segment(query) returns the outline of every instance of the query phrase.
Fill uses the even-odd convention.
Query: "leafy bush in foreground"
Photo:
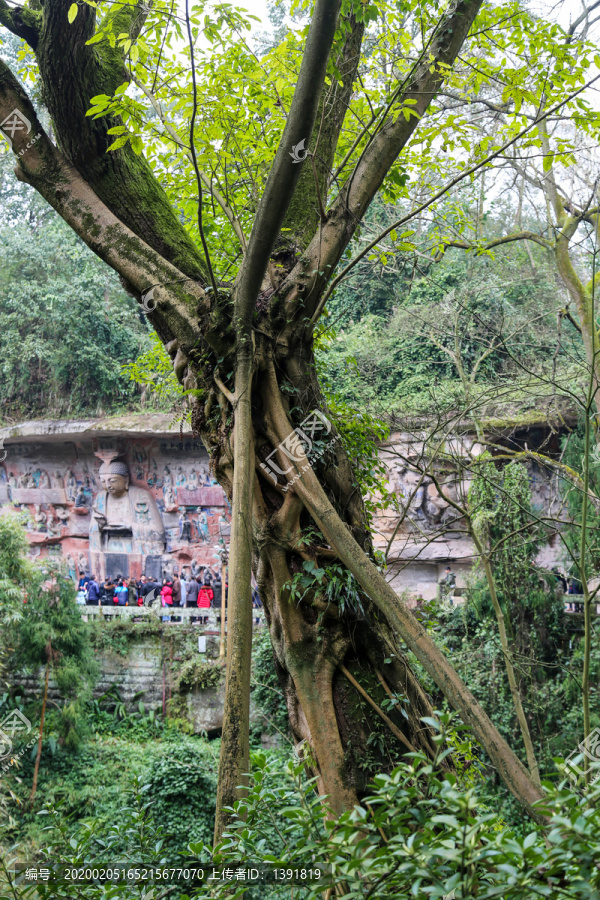
[[[375,777],[371,795],[351,812],[329,820],[302,762],[284,761],[279,755],[254,754],[248,797],[237,804],[234,823],[212,855],[209,843],[182,841],[178,853],[164,828],[163,813],[150,800],[152,791],[138,781],[118,823],[99,831],[92,822],[85,822],[71,838],[60,816],[50,830],[44,857],[53,867],[67,862],[78,865],[123,857],[139,864],[177,865],[179,853],[222,868],[238,866],[322,867],[328,874],[317,883],[292,888],[294,900],[333,896],[328,891],[334,881],[337,900],[384,900],[415,897],[433,900],[493,900],[529,900],[546,897],[555,900],[598,900],[600,893],[600,778],[583,797],[563,783],[557,788],[546,785],[546,826],[531,824],[527,834],[519,835],[505,826],[494,811],[483,807],[475,786],[465,789],[457,776],[439,766],[448,750],[442,750],[451,717],[440,717],[439,758],[433,762],[415,753],[389,774]],[[214,883],[191,889],[173,885],[170,896],[185,900],[210,897],[291,898],[292,887],[265,885],[258,890],[241,882]],[[138,887],[126,884],[107,886],[60,885],[63,898],[151,897]],[[50,898],[57,889],[11,884],[11,900]]]

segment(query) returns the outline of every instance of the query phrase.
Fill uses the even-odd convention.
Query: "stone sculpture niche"
[[[115,459],[103,463],[99,473],[102,489],[93,500],[92,519],[89,534],[91,562],[94,574],[102,578],[120,575],[139,578],[144,571],[147,556],[162,556],[165,549],[165,538],[164,525],[152,494],[146,489],[130,484],[129,468],[125,462]]]

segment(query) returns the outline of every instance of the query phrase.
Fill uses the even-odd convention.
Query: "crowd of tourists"
[[[212,608],[221,609],[223,586],[220,576],[207,567],[201,567],[197,575],[181,575],[165,576],[161,583],[143,575],[138,582],[133,578],[127,579],[120,575],[115,578],[108,578],[103,582],[97,580],[93,574],[82,575],[78,582],[77,601],[79,605],[128,606],[143,606],[159,602],[162,607],[198,608],[202,612],[198,620],[205,625],[208,621],[208,611]],[[252,603],[254,610],[263,606],[255,588],[252,592]],[[225,583],[225,605],[227,606],[227,583]],[[164,621],[170,621],[165,609]]]

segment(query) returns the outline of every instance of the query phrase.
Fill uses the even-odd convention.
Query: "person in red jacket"
[[[198,595],[198,608],[199,608],[205,611],[201,619],[202,624],[206,624],[208,621],[208,614],[205,612],[210,608],[214,593],[210,584],[203,584],[200,588]]]
[[[165,578],[163,581],[163,587],[161,591],[162,607],[172,606],[173,602],[173,583]],[[163,615],[162,620],[165,621],[170,621],[170,616]]]

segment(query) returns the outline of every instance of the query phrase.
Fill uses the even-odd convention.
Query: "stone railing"
[[[109,606],[81,605],[80,608],[82,615],[87,616],[88,620],[102,617],[106,620],[117,618],[142,621],[162,621],[163,616],[169,616],[172,624],[191,624],[209,630],[220,630],[221,624],[221,609],[211,608],[207,610],[195,607],[191,608],[174,606],[170,607],[123,606],[113,605]],[[260,608],[252,610],[253,627],[260,627],[265,625],[264,609]],[[208,615],[208,623],[201,623],[200,619]]]

